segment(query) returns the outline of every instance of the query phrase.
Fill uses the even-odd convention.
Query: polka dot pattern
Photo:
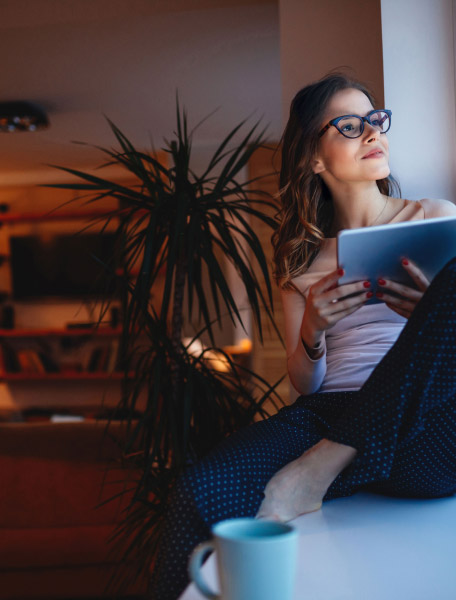
[[[177,483],[170,506],[159,560],[153,574],[150,596],[153,600],[175,600],[187,584],[187,563],[189,554],[196,544],[210,536],[210,525],[227,518],[255,515],[263,498],[263,490],[274,473],[324,438],[358,448],[356,459],[333,481],[323,501],[353,494],[360,489],[397,496],[429,498],[453,495],[456,491],[456,303],[456,259],[453,259],[434,279],[397,340],[358,392],[332,392],[302,396],[293,404],[267,420],[246,427],[224,441],[199,463],[190,467]]]

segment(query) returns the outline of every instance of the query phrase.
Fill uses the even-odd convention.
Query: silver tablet
[[[407,284],[411,287],[416,287],[413,281],[401,264],[402,258],[409,258],[416,263],[430,281],[436,274],[452,257],[456,256],[456,216],[444,217],[346,230],[340,231],[337,236],[337,265],[345,270],[345,275],[339,279],[339,284],[369,279],[372,285],[372,291],[376,292],[378,279],[383,278]],[[374,296],[368,303],[381,302]]]

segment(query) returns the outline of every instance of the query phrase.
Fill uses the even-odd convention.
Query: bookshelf
[[[89,203],[72,190],[56,189],[37,186],[2,187],[0,195],[0,384],[0,421],[19,418],[31,409],[76,414],[97,414],[101,411],[114,409],[121,399],[124,370],[119,368],[118,357],[122,339],[122,298],[113,294],[112,303],[108,296],[93,290],[85,297],[69,289],[61,295],[50,296],[35,294],[30,282],[29,295],[19,294],[12,270],[18,267],[25,276],[38,272],[31,264],[23,268],[15,259],[19,252],[14,243],[14,238],[35,237],[54,242],[53,238],[90,234],[111,234],[116,231],[123,214],[118,201],[115,197],[102,198],[96,205]],[[119,268],[115,275],[119,277],[137,277],[137,270],[126,273]],[[5,354],[16,357],[15,365],[5,364]],[[122,178],[126,185],[135,184],[134,180]],[[95,325],[103,313],[103,322]],[[21,355],[22,365],[18,361],[18,351]],[[43,356],[48,358],[47,364],[43,364]],[[77,252],[70,255],[77,259]],[[108,301],[113,310],[107,308]],[[74,269],[73,265],[66,270]]]
[[[95,327],[91,326],[26,328],[20,324],[18,328],[0,328],[0,381],[7,383],[34,381],[39,382],[47,382],[71,380],[92,381],[119,380],[124,376],[118,369],[118,358],[121,328],[102,325]],[[45,231],[49,231],[47,223],[55,223],[52,230],[54,234],[60,226],[60,222],[83,222],[102,220],[116,209],[115,205],[94,210],[81,207],[77,209],[59,208],[53,206],[46,210],[37,211],[25,209],[19,212],[13,210],[0,213],[0,228],[6,232],[7,238],[19,227],[20,235],[27,235],[28,230],[34,232],[38,226]],[[7,253],[0,253],[1,262],[8,261],[9,257]],[[70,228],[79,230],[79,226],[71,224]]]
[[[97,380],[122,379],[123,373],[118,370],[119,358],[119,339],[122,332],[121,328],[101,326],[96,328],[83,327],[79,328],[7,329],[0,329],[0,381],[9,382],[30,381]]]

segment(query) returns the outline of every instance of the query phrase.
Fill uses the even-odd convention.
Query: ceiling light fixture
[[[46,113],[38,105],[24,101],[11,101],[9,102],[0,102],[0,132],[33,131],[49,127],[49,122]]]

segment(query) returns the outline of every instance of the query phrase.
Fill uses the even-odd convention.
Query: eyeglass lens
[[[356,137],[360,136],[363,130],[363,121],[360,117],[350,116],[349,117],[345,117],[338,122],[337,126],[341,133],[347,137]],[[389,114],[383,111],[377,111],[368,115],[369,123],[375,128],[381,132],[386,132],[389,127]]]

